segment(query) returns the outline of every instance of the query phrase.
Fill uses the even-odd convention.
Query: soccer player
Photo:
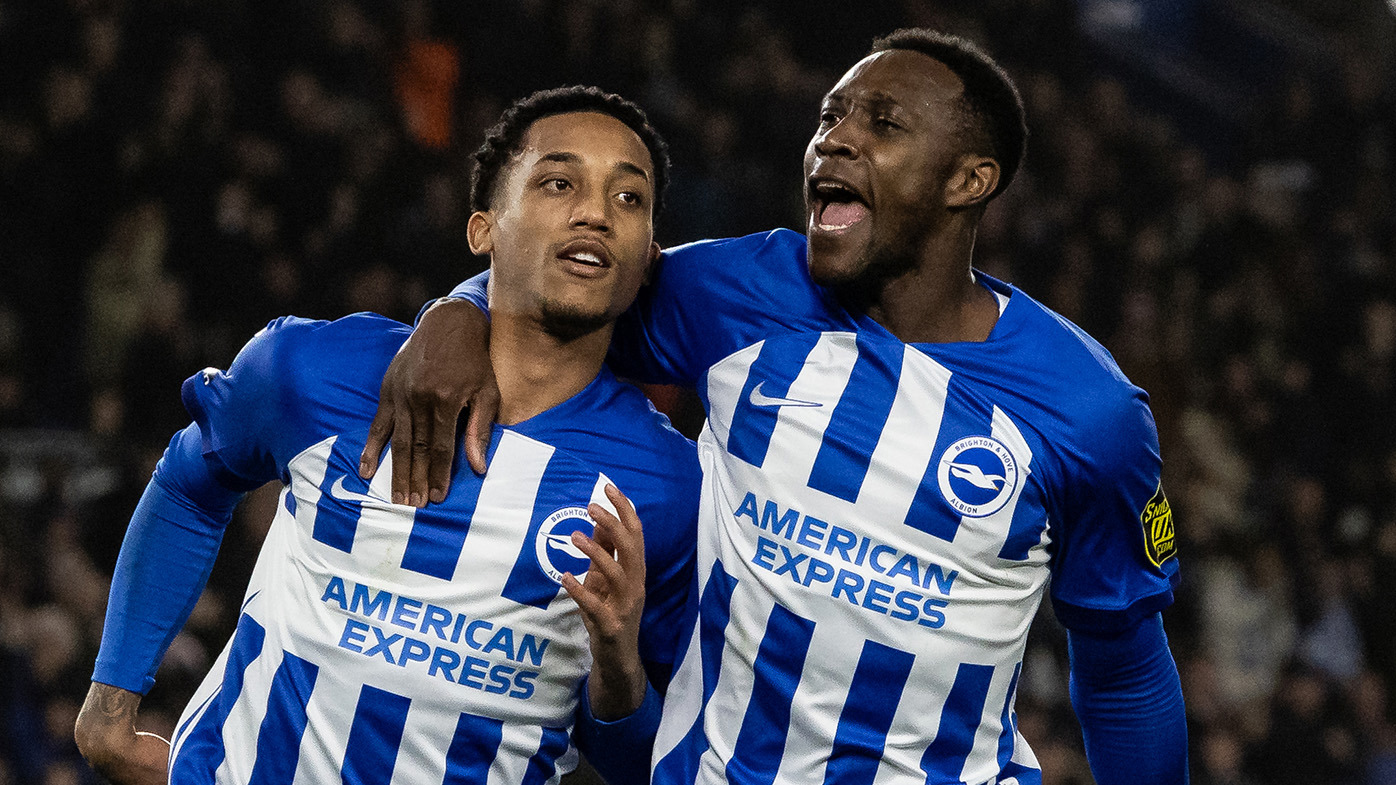
[[[1178,783],[1188,778],[1181,688],[1160,619],[1178,579],[1172,516],[1160,482],[1161,460],[1148,400],[1097,342],[1020,290],[971,267],[976,228],[987,204],[1010,184],[1025,149],[1024,111],[1014,84],[986,54],[958,37],[905,29],[880,40],[826,95],[804,159],[807,235],[780,230],[737,239],[694,243],[665,253],[656,281],[618,325],[609,362],[624,376],[696,387],[709,415],[699,442],[704,478],[698,557],[699,611],[686,653],[665,699],[653,760],[655,783],[1039,783],[1043,774],[1016,724],[1014,703],[1029,626],[1049,585],[1055,612],[1069,632],[1072,695],[1093,773],[1100,785]],[[440,381],[479,375],[451,364],[413,369],[415,357],[481,354],[442,330],[463,320],[464,305],[432,309],[385,382],[379,422],[447,422],[448,433],[393,434],[393,440],[452,441],[453,397],[406,418],[387,410],[421,372]],[[408,486],[442,471],[414,454]],[[483,307],[483,282],[473,279],[456,292]]]
[[[489,350],[499,381],[501,426],[495,426],[488,474],[458,476],[444,502],[428,510],[390,503],[387,476],[366,484],[356,472],[384,371],[410,330],[375,314],[357,314],[332,322],[279,318],[251,340],[225,372],[210,368],[185,382],[182,397],[195,422],[175,436],[133,517],[119,560],[93,683],[75,730],[83,754],[112,782],[237,783],[554,783],[575,765],[579,746],[603,772],[634,769],[629,727],[653,712],[687,632],[676,625],[691,596],[699,471],[695,450],[633,387],[618,382],[602,364],[616,317],[631,303],[658,253],[651,227],[668,175],[666,146],[636,105],[593,87],[537,92],[509,108],[477,154],[468,231],[472,250],[490,256],[494,279]],[[198,598],[235,505],[242,493],[275,479],[284,484],[277,512],[250,580],[236,631],[183,713],[171,742],[134,731],[134,717],[165,649]],[[574,715],[585,719],[586,734],[573,735]]]

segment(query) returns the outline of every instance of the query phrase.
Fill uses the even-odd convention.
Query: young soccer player
[[[592,87],[538,93],[511,106],[477,154],[468,231],[472,250],[490,256],[493,271],[491,357],[499,379],[501,425],[495,427],[488,475],[461,474],[442,503],[427,511],[389,502],[388,473],[368,484],[356,473],[384,369],[410,333],[406,326],[369,313],[326,322],[279,318],[251,340],[226,371],[209,369],[185,382],[182,396],[194,422],[174,438],[134,516],[119,559],[93,684],[76,728],[79,747],[96,768],[115,783],[442,783],[551,783],[573,767],[580,745],[602,772],[646,771],[648,736],[633,742],[626,730],[656,709],[684,632],[677,628],[692,579],[699,471],[694,450],[634,388],[619,382],[602,364],[616,317],[631,303],[658,253],[652,231],[669,170],[665,145],[636,105]],[[275,479],[284,484],[277,512],[251,578],[235,634],[180,718],[172,743],[134,730],[135,713],[165,650],[197,599],[241,493]],[[572,735],[577,714],[586,718],[587,735]]]

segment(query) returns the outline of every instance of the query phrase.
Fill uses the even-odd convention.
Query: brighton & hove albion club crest
[[[588,536],[593,536],[594,524],[585,507],[574,506],[560,509],[550,514],[540,525],[535,541],[535,552],[539,566],[547,576],[560,585],[563,573],[570,573],[583,583],[590,564],[589,558],[571,542],[571,535],[578,530]]]
[[[1171,508],[1160,483],[1155,494],[1145,506],[1140,516],[1144,536],[1146,555],[1154,566],[1161,567],[1164,562],[1176,556],[1177,550],[1173,518]]]
[[[941,457],[937,471],[937,478],[940,491],[951,507],[964,516],[977,518],[991,515],[1003,508],[1012,497],[1019,481],[1019,468],[1013,455],[1003,443],[991,437],[976,436],[961,439],[950,446]]]

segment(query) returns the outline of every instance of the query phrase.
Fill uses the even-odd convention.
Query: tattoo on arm
[[[89,709],[97,715],[94,719],[98,719],[103,724],[112,724],[118,722],[133,723],[142,695],[120,688],[104,684],[93,682],[84,709],[85,714]]]

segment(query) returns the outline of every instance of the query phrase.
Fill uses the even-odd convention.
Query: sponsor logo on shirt
[[[989,516],[1003,508],[1012,497],[1019,481],[1019,468],[1012,454],[1004,444],[991,437],[975,436],[961,439],[950,446],[941,457],[937,471],[939,489],[950,506],[964,516],[975,518]]]
[[[1146,505],[1140,515],[1144,535],[1146,555],[1152,564],[1159,568],[1167,560],[1176,556],[1177,552],[1174,523],[1171,508],[1160,483],[1156,492]]]

